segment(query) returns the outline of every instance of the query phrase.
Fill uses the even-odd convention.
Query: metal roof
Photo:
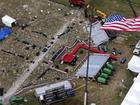
[[[11,25],[17,21],[13,18],[7,15],[6,14],[3,18],[2,16],[2,21],[6,26],[11,27],[13,26]]]
[[[102,67],[107,61],[109,57],[109,55],[107,54],[93,54],[95,55],[90,55],[89,60],[89,72],[88,76],[91,77],[97,76],[96,75],[100,70]],[[75,75],[78,77],[86,77],[87,63],[87,59],[82,66]]]
[[[56,83],[55,83],[41,87],[35,89],[35,93],[38,98],[40,95],[45,95],[45,93],[48,89],[49,90],[63,86],[64,86],[65,89],[72,89],[72,86],[70,82],[66,80],[67,81],[63,81]]]
[[[92,28],[91,37],[95,45],[96,46],[97,46],[108,41],[109,39],[109,38],[106,33],[105,31],[100,29],[101,27],[101,23],[98,21],[92,24]],[[87,27],[87,31],[90,32],[90,27],[91,26]]]

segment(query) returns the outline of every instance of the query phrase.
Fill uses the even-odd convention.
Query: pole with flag
[[[88,76],[89,72],[89,68],[90,64],[89,66],[90,58],[90,52],[88,49],[88,53],[87,51],[88,55],[87,60],[87,66],[86,70],[87,68],[86,72],[85,85],[84,99],[84,105],[88,105],[88,81],[89,77]],[[93,11],[91,11],[91,14],[89,16],[89,20],[90,30],[88,42],[89,48],[91,47],[91,39],[92,27],[92,23]],[[92,9],[91,8],[91,10],[92,10]]]

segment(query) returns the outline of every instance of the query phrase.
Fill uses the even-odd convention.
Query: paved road
[[[4,94],[3,99],[3,103],[4,105],[8,105],[9,104],[8,99],[9,101],[9,97],[10,97],[16,93],[16,92],[21,86],[24,82],[30,75],[35,69],[38,65],[40,61],[41,62],[45,56],[56,42],[57,42],[58,38],[58,34],[59,35],[64,32],[72,21],[70,20],[68,20],[58,31],[54,36],[55,40],[53,40],[54,42],[55,43],[51,45],[50,43],[50,47],[51,46],[48,50],[48,51],[43,53],[42,51],[41,54],[37,57],[35,57],[34,62],[34,63],[29,64],[29,67],[25,70],[24,71],[17,79],[12,85],[10,89],[8,90],[6,94]]]

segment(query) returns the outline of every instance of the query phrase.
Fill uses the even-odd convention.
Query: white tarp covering
[[[93,42],[95,45],[96,46],[97,46],[103,43],[108,41],[109,39],[109,38],[106,33],[105,31],[100,29],[101,25],[102,24],[98,21],[92,24],[92,26],[91,37],[93,41]],[[90,26],[88,26],[87,29],[88,32],[90,32]]]
[[[92,78],[97,75],[97,74],[101,69],[105,63],[106,63],[109,58],[109,55],[105,54],[92,54],[94,55],[90,55],[89,58],[89,68],[88,77],[91,77]],[[87,65],[87,59],[82,66],[77,72],[75,75],[77,77],[86,77]]]
[[[135,55],[133,55],[133,56],[129,62],[128,65],[128,69],[134,72],[139,73],[140,73],[140,57],[139,57]]]
[[[122,105],[140,105],[140,73],[137,77],[137,78],[134,79],[134,83],[133,84],[129,90],[126,96],[121,104]]]
[[[16,20],[11,17],[7,15],[6,14],[3,18],[2,16],[2,20],[3,24],[4,24],[9,27],[12,27],[12,24],[16,22]]]

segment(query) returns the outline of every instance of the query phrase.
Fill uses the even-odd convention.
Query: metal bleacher
[[[67,93],[64,87],[65,86],[60,86],[62,87],[59,87],[46,91],[46,95],[45,93],[44,98],[45,105],[51,105],[49,104],[54,103],[62,100],[66,98],[67,98]]]

